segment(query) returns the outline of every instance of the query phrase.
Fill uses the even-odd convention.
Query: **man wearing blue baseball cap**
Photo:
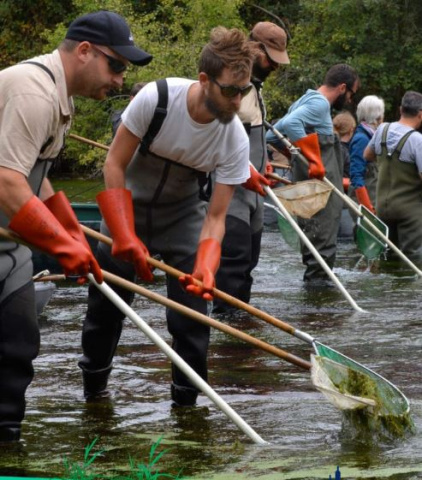
[[[102,272],[90,249],[68,200],[63,192],[54,193],[47,176],[48,170],[63,148],[64,136],[69,129],[74,111],[72,96],[77,95],[102,100],[110,89],[119,88],[123,85],[123,74],[129,63],[146,66],[153,57],[135,45],[129,28],[122,16],[109,11],[98,11],[77,18],[70,26],[64,40],[54,52],[19,63],[0,72],[0,227],[7,226],[25,240],[39,249],[56,257],[66,275],[78,275],[82,284],[90,271],[98,282],[102,282]],[[39,329],[36,316],[31,252],[27,247],[0,239],[0,443],[18,442],[21,435],[21,425],[25,412],[25,393],[34,375],[33,362],[39,351]]]

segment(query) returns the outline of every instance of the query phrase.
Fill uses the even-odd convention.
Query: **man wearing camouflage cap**
[[[237,186],[226,218],[226,232],[222,246],[222,254],[220,266],[216,279],[216,283],[218,288],[245,302],[249,302],[253,280],[251,273],[258,263],[260,252],[261,238],[263,229],[264,191],[261,184],[270,185],[264,176],[267,166],[267,156],[264,123],[266,112],[261,92],[264,80],[281,65],[290,64],[286,48],[287,44],[287,36],[284,29],[270,22],[259,22],[254,26],[249,35],[249,41],[257,42],[258,52],[254,62],[251,81],[254,87],[249,94],[242,99],[240,110],[238,114],[249,136],[250,146],[250,161],[260,175],[255,177],[251,170],[251,177],[244,186]],[[214,298],[214,313],[225,313],[233,308],[220,299]]]

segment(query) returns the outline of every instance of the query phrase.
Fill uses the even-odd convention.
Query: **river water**
[[[389,442],[374,438],[369,432],[352,436],[342,424],[342,413],[329,403],[312,385],[309,372],[213,329],[209,357],[210,383],[221,396],[268,444],[256,445],[202,394],[196,408],[172,410],[169,392],[170,368],[168,359],[135,325],[127,321],[117,353],[109,386],[114,395],[111,403],[86,404],[82,396],[81,377],[77,364],[80,353],[80,332],[86,306],[87,287],[58,282],[53,298],[40,318],[42,338],[41,352],[35,363],[36,375],[27,395],[27,412],[23,427],[23,443],[18,447],[2,449],[0,455],[0,475],[64,477],[63,459],[82,461],[84,448],[97,437],[97,447],[105,452],[94,461],[94,467],[110,476],[126,473],[129,469],[129,457],[145,463],[152,443],[162,437],[158,450],[168,449],[158,463],[161,471],[199,479],[329,479],[339,465],[342,478],[407,479],[422,478],[422,413],[421,360],[422,324],[420,311],[421,281],[408,269],[397,270],[388,265],[371,271],[363,265],[357,266],[360,255],[352,242],[340,243],[335,273],[365,313],[356,313],[336,288],[317,292],[306,290],[302,282],[303,268],[299,255],[288,247],[275,229],[267,226],[263,238],[261,259],[255,274],[252,304],[276,317],[285,321],[378,372],[399,387],[410,400],[412,417],[416,426],[416,434]],[[224,319],[228,324],[307,359],[311,352],[309,345],[244,312]],[[166,341],[171,340],[166,330],[164,308],[138,296],[132,307]],[[165,294],[164,276],[158,271],[154,291]]]

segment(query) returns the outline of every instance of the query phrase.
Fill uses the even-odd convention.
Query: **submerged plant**
[[[139,462],[129,457],[130,474],[128,476],[108,477],[103,474],[95,473],[90,471],[93,463],[98,457],[104,453],[104,450],[92,453],[93,448],[98,440],[98,436],[88,445],[84,448],[84,457],[82,463],[74,462],[64,459],[64,464],[66,471],[66,480],[94,480],[98,479],[111,480],[157,480],[166,478],[171,479],[181,480],[185,477],[180,476],[180,472],[176,475],[165,473],[161,473],[157,471],[157,463],[168,450],[166,449],[157,454],[157,449],[161,442],[162,436],[151,446],[147,464]]]
[[[84,450],[84,454],[83,463],[81,464],[77,462],[72,462],[65,458],[64,463],[68,480],[93,480],[97,478],[100,478],[98,474],[90,473],[87,471],[97,457],[101,455],[105,451],[103,450],[94,453],[90,453],[98,440],[98,436],[90,444],[86,446]]]

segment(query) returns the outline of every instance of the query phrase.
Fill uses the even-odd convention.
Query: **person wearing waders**
[[[422,254],[422,217],[421,213],[422,203],[422,135],[419,130],[422,124],[422,94],[414,91],[408,91],[403,96],[400,108],[400,120],[390,123],[382,123],[378,128],[364,151],[364,156],[367,161],[378,161],[378,177],[375,209],[378,216],[389,228],[389,238],[401,251],[415,261],[420,262]]]
[[[283,134],[287,136],[294,145],[299,148],[308,161],[306,166],[299,158],[294,159],[293,170],[293,181],[301,181],[314,178],[321,179],[325,176],[342,192],[343,162],[340,140],[334,133],[331,113],[331,109],[340,110],[347,104],[351,103],[359,87],[359,78],[354,69],[345,64],[338,64],[333,66],[327,71],[322,85],[316,90],[310,89],[288,109],[288,113],[273,126]],[[343,200],[335,194],[331,194],[326,207],[309,219],[298,218],[299,225],[330,268],[334,267],[337,245],[337,236],[340,222]],[[305,266],[304,280],[307,285],[330,285],[328,276],[311,252],[306,246],[302,244],[302,260]],[[273,132],[269,131],[267,135],[267,142],[283,149],[282,144]]]
[[[263,227],[263,216],[265,191],[261,188],[259,193],[250,190],[237,185],[226,218],[226,231],[222,246],[222,253],[220,266],[216,278],[216,284],[219,289],[247,303],[250,301],[251,290],[253,282],[252,271],[258,265]],[[254,61],[251,80],[253,85],[251,92],[242,99],[240,110],[238,114],[249,136],[250,148],[250,161],[259,173],[264,175],[270,166],[267,159],[267,151],[266,147],[264,121],[266,113],[261,91],[265,79],[282,64],[289,64],[289,58],[286,51],[287,41],[286,32],[280,27],[270,22],[259,22],[254,26],[249,35],[249,40],[258,44],[257,55]],[[213,313],[226,313],[235,309],[222,300],[215,297],[213,309]],[[261,183],[270,185],[269,181]]]
[[[105,99],[108,90],[121,87],[123,82],[123,73],[129,62],[139,65],[146,65],[153,57],[134,45],[128,25],[120,15],[105,10],[76,18],[69,27],[65,39],[54,52],[19,63],[0,72],[0,226],[8,227],[37,248],[56,257],[65,274],[85,277],[91,271],[98,282],[102,283],[102,274],[84,236],[67,198],[63,192],[54,193],[47,177],[49,168],[62,149],[65,135],[69,129],[74,110],[72,96],[79,95],[99,100]],[[33,362],[39,351],[39,328],[37,323],[31,252],[28,248],[9,241],[0,240],[0,442],[15,442],[20,439],[22,422],[25,412],[25,393],[34,376]]]
[[[207,301],[212,300],[215,274],[219,266],[226,214],[235,186],[246,182],[250,176],[248,136],[237,115],[241,100],[252,88],[250,81],[254,50],[241,30],[218,27],[212,30],[209,43],[203,48],[200,58],[198,80],[171,78],[149,83],[136,96],[125,110],[105,162],[104,171],[106,189],[96,197],[103,217],[101,231],[113,238],[112,248],[99,243],[98,258],[102,268],[131,281],[137,276],[144,281],[153,281],[153,275],[147,260],[147,255],[159,255],[165,263],[186,273],[179,279],[167,276],[167,294],[169,298],[204,314],[207,310]],[[83,355],[79,362],[83,374],[84,392],[87,401],[95,401],[109,395],[107,384],[115,352],[121,333],[124,316],[96,288],[90,288],[87,314],[83,326],[82,339]],[[169,308],[167,312],[167,325],[172,338],[172,347],[203,379],[207,381],[207,352],[209,341],[209,328]],[[196,403],[198,390],[176,366],[172,365],[171,397],[173,406],[190,406]],[[208,207],[205,198],[210,195],[207,175],[213,170],[216,178]],[[134,296],[123,289],[115,289],[129,304]],[[202,280],[203,286],[195,286],[194,279]]]

